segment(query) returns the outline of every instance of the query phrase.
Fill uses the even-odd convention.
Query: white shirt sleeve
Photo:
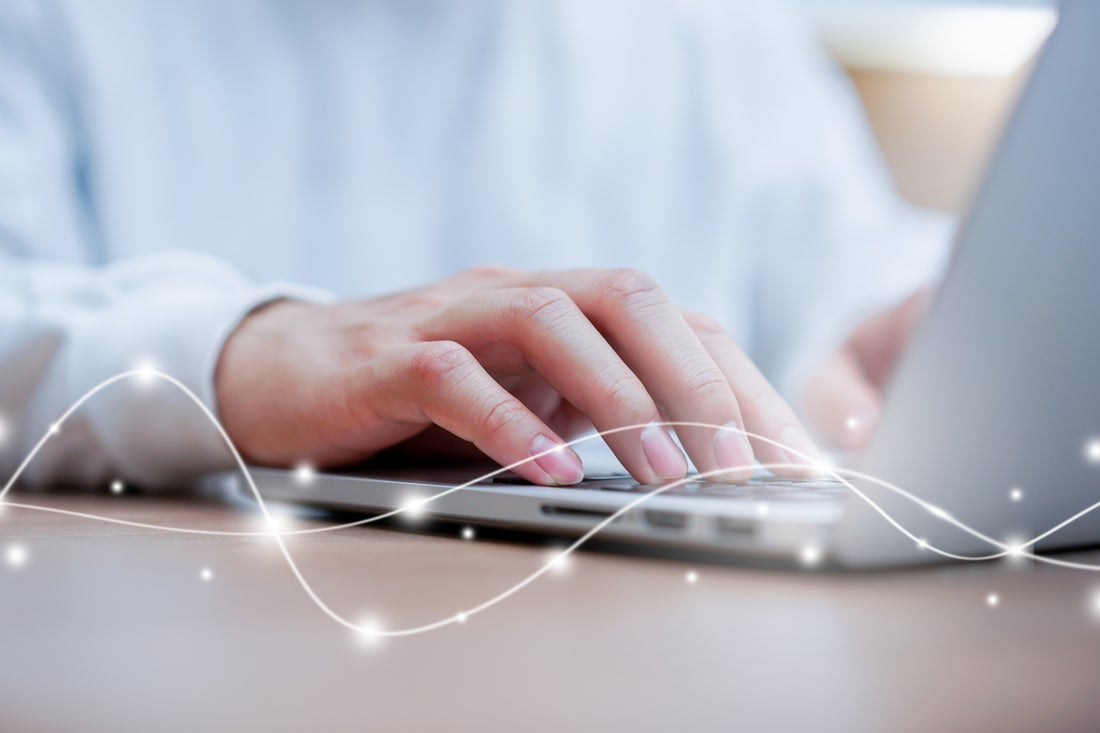
[[[945,265],[955,221],[951,215],[912,207],[899,197],[877,148],[856,93],[843,71],[825,57],[816,41],[793,13],[784,11],[782,2],[757,3],[760,42],[768,45],[756,55],[768,62],[758,69],[755,104],[747,111],[735,110],[729,114],[756,115],[754,130],[740,150],[744,151],[751,182],[745,186],[746,196],[735,204],[743,215],[744,233],[756,246],[759,258],[754,356],[785,395],[796,404],[810,373],[868,316],[903,299],[917,288],[937,281]]]
[[[11,1],[0,12],[0,376],[0,485],[4,484],[21,461],[60,416],[98,383],[145,362],[178,379],[214,410],[213,372],[223,341],[244,315],[259,305],[280,297],[323,298],[324,294],[289,285],[257,286],[217,259],[195,253],[175,252],[137,257],[107,265],[97,263],[96,233],[82,189],[82,177],[89,174],[68,101],[63,69],[48,34],[58,31],[43,18],[45,3]],[[107,387],[70,416],[22,475],[28,485],[75,481],[86,484],[118,478],[150,486],[174,485],[198,473],[230,464],[230,456],[214,427],[190,399],[167,383],[144,386],[130,380]]]

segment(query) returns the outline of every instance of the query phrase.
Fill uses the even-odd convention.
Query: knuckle
[[[631,267],[617,267],[617,269],[608,271],[604,278],[604,285],[608,292],[626,298],[634,297],[638,295],[649,295],[661,289],[656,280],[644,273]]]
[[[471,354],[460,344],[449,341],[438,341],[424,345],[413,354],[409,367],[412,374],[419,383],[429,386],[436,385],[456,379],[468,368],[473,358]]]
[[[496,400],[485,409],[478,421],[478,426],[480,434],[486,437],[491,437],[511,432],[520,418],[520,410],[513,400],[505,397]]]
[[[549,287],[535,287],[519,290],[510,302],[514,314],[519,318],[526,321],[558,315],[570,308],[572,302],[568,295],[560,289]]]
[[[720,334],[725,332],[725,329],[712,317],[705,314],[686,310],[683,314],[685,320],[694,331],[701,334]]]
[[[601,399],[612,410],[615,415],[632,423],[648,421],[655,412],[654,406],[638,379],[633,374],[608,376],[601,380]]]
[[[660,311],[669,306],[670,302],[664,292],[653,278],[637,269],[625,268],[608,271],[601,285],[606,306],[612,311],[629,318],[645,318],[649,313]]]
[[[715,368],[696,371],[687,381],[686,388],[688,398],[700,402],[705,402],[731,394],[730,386],[724,375]]]
[[[655,280],[647,274],[635,268],[616,268],[608,271],[604,277],[604,290],[613,296],[625,300],[630,300],[640,297],[651,297],[656,293],[660,293],[661,289]]]

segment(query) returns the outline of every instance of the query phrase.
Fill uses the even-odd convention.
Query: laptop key
[[[785,481],[783,482],[769,482],[763,485],[750,482],[743,485],[714,483],[701,488],[701,494],[709,496],[723,496],[759,500],[810,500],[833,499],[845,489],[839,482],[805,481]]]
[[[579,483],[564,487],[565,488],[595,488],[606,482],[621,480],[633,481],[628,474],[619,473],[587,476]],[[493,477],[490,483],[513,485],[535,485],[526,479],[510,471],[505,471]]]
[[[817,500],[834,497],[844,490],[844,485],[836,481],[820,480],[793,480],[770,475],[759,475],[744,484],[723,483],[692,479],[662,490],[662,494],[682,496],[728,497],[753,500]],[[665,484],[650,485],[638,483],[627,474],[590,475],[577,484],[561,487],[566,489],[645,493],[664,488]],[[532,486],[530,482],[511,472],[505,472],[493,478],[491,482],[499,484]]]

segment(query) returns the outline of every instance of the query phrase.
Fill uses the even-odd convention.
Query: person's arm
[[[747,155],[753,181],[751,197],[736,204],[744,214],[749,234],[761,247],[756,356],[785,395],[804,412],[812,427],[833,443],[852,449],[862,444],[877,420],[881,387],[918,311],[916,300],[906,308],[896,307],[940,277],[954,224],[952,216],[911,207],[898,197],[855,93],[843,72],[827,59],[796,16],[770,0],[756,5],[764,63],[758,67],[755,131]],[[865,322],[858,338],[849,338]]]
[[[83,168],[78,126],[67,106],[63,66],[54,66],[63,45],[8,23],[6,31],[16,47],[0,61],[0,105],[9,110],[0,127],[6,154],[20,161],[3,172],[0,186],[18,190],[27,208],[0,209],[5,270],[0,365],[22,450],[90,387],[148,358],[216,405],[230,436],[248,460],[283,466],[306,460],[325,466],[354,462],[415,438],[461,439],[503,465],[535,458],[515,470],[537,483],[573,483],[582,477],[578,458],[561,444],[587,421],[601,430],[637,426],[606,439],[628,470],[643,483],[678,478],[688,469],[684,454],[660,421],[666,418],[703,424],[676,431],[697,468],[739,481],[752,475],[754,454],[790,476],[816,472],[812,445],[793,413],[729,336],[705,317],[684,314],[652,279],[631,269],[532,273],[483,268],[412,291],[364,301],[322,305],[282,302],[240,316],[271,297],[216,261],[180,253],[106,265],[97,262],[93,201],[80,193]],[[34,478],[96,480],[116,471],[147,484],[166,484],[222,464],[226,453],[199,410],[173,389],[117,384],[65,423],[50,454],[39,457]],[[771,440],[749,440],[735,430],[742,426]]]
[[[65,63],[62,30],[47,17],[48,3],[11,1],[0,6],[0,418],[5,426],[0,444],[0,486],[7,481],[12,471],[62,413],[101,381],[146,362],[176,377],[213,408],[212,372],[224,338],[249,310],[276,297],[302,293],[290,286],[256,286],[222,262],[192,253],[166,253],[104,265],[99,263],[95,217],[86,189],[92,162],[85,157]],[[215,467],[229,465],[229,456],[217,433],[193,403],[166,384],[143,386],[133,380],[107,388],[74,414],[29,467],[23,478],[29,483],[106,481],[117,477],[152,486],[169,485]]]

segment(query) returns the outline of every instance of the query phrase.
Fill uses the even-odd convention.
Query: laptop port
[[[719,517],[717,520],[717,533],[719,537],[728,539],[735,537],[739,538],[750,537],[755,534],[757,525],[756,521],[750,518],[728,517]]]
[[[613,510],[604,510],[589,508],[573,507],[560,505],[542,504],[539,509],[544,515],[569,517],[580,519],[588,519],[594,521],[601,521],[613,516]]]
[[[647,524],[653,527],[661,529],[683,529],[687,526],[688,518],[685,513],[659,510],[646,510],[643,515]]]

